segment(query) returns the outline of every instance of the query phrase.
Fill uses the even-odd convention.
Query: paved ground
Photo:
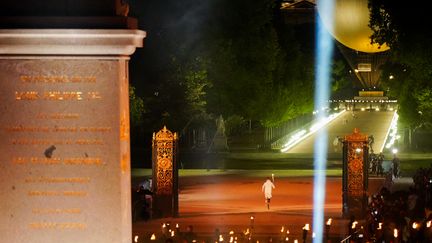
[[[290,231],[290,242],[294,239],[302,240],[302,228],[306,222],[312,225],[313,211],[313,177],[309,176],[299,177],[275,177],[276,188],[274,192],[270,211],[265,207],[264,198],[261,187],[264,180],[263,171],[260,171],[259,176],[252,171],[238,171],[234,173],[182,176],[180,180],[179,210],[180,218],[169,218],[146,221],[140,221],[133,224],[133,234],[139,236],[140,242],[148,242],[151,234],[160,235],[162,224],[170,221],[172,225],[179,224],[181,231],[185,230],[187,225],[193,225],[196,232],[203,239],[210,240],[214,234],[215,229],[219,229],[222,234],[226,235],[232,230],[238,234],[253,226],[254,239],[266,243],[270,235],[276,241],[282,236],[280,232],[282,226]],[[332,144],[334,137],[351,134],[355,127],[361,128],[360,132],[369,135],[374,135],[375,139],[374,148],[376,152],[382,146],[389,125],[393,116],[393,112],[359,112],[354,120],[350,112],[346,112],[328,125],[328,153],[341,157],[340,147],[336,152]],[[333,218],[333,222],[330,231],[335,243],[346,235],[348,221],[341,217],[342,185],[341,177],[327,177],[326,185],[325,214],[324,219]],[[295,158],[302,158],[301,153],[309,159],[313,154],[313,146],[315,135],[312,135],[289,151]],[[383,184],[383,178],[370,178],[369,187],[369,193],[374,193],[380,189]],[[306,161],[305,166],[311,166],[311,161]],[[283,156],[275,153],[271,158]],[[255,218],[252,226],[250,216]],[[270,175],[273,171],[269,170],[266,174]],[[269,154],[263,154],[264,160]],[[255,154],[254,158],[259,156],[262,154]],[[309,233],[309,242],[312,237]]]
[[[333,145],[333,141],[336,136],[340,136],[342,137],[353,133],[354,128],[359,128],[361,133],[368,135],[373,135],[375,139],[375,143],[373,148],[377,153],[382,146],[394,113],[393,111],[382,111],[378,112],[372,111],[355,111],[356,118],[353,118],[351,112],[347,111],[326,126],[328,134],[328,153],[341,153],[341,147],[336,149]],[[313,145],[316,138],[316,134],[313,134],[289,150],[288,153],[300,153],[313,154]]]
[[[174,219],[170,218],[136,222],[133,226],[133,234],[148,239],[152,233],[160,233],[163,222],[171,221],[172,225],[179,224],[181,230],[185,230],[187,225],[193,225],[196,232],[203,238],[210,239],[217,227],[223,235],[232,230],[239,233],[251,227],[250,217],[254,215],[254,236],[261,242],[271,236],[275,239],[279,237],[282,225],[290,231],[290,238],[301,240],[302,228],[306,222],[312,225],[313,189],[313,177],[288,177],[275,179],[276,188],[274,192],[270,210],[266,209],[261,189],[263,178],[233,175],[216,175],[214,176],[204,176],[182,177],[180,181],[181,187],[180,198],[180,217]],[[346,234],[347,221],[341,217],[341,177],[328,177],[326,186],[325,220],[330,217],[334,219],[330,232],[334,239],[342,239]],[[382,185],[382,179],[370,178],[369,192],[376,192]]]

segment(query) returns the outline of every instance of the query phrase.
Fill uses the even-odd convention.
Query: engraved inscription
[[[5,130],[8,132],[49,132],[49,127],[41,126],[29,126],[17,125],[15,126],[5,127]]]
[[[88,183],[90,182],[90,178],[88,177],[47,177],[42,176],[38,177],[29,177],[24,180],[27,183],[66,183],[70,184],[77,183],[83,184],[84,183]]]
[[[52,128],[44,126],[32,126],[20,125],[17,125],[13,126],[8,126],[4,128],[8,132],[62,132],[110,132],[112,131],[111,127],[107,126],[95,127],[84,126],[80,127],[72,126],[55,126]]]
[[[5,183],[7,189],[14,199],[18,198],[27,203],[4,205],[10,214],[5,222],[12,222],[8,226],[22,238],[31,242],[33,237],[40,242],[39,236],[55,236],[60,239],[69,237],[69,233],[57,234],[61,232],[74,231],[85,236],[89,233],[82,230],[98,227],[90,216],[107,210],[94,207],[90,205],[94,198],[100,197],[99,192],[95,192],[102,182],[100,176],[109,168],[108,159],[112,157],[107,145],[116,144],[118,137],[117,110],[111,115],[110,104],[116,104],[119,94],[115,92],[118,87],[114,82],[99,83],[99,75],[104,80],[111,80],[117,73],[117,65],[112,61],[96,60],[60,59],[52,60],[36,60],[0,60],[0,69],[4,74],[0,79],[0,85],[5,94],[0,97],[2,104],[3,118],[0,124],[1,144],[5,169],[2,175],[10,176]],[[100,102],[106,97],[110,98],[108,105]],[[55,148],[54,152],[46,153],[51,148]],[[9,238],[7,235],[6,240],[12,242]]]
[[[51,119],[55,120],[66,119],[78,119],[80,118],[80,114],[76,113],[38,113],[36,116],[37,119],[44,119],[48,120]]]
[[[75,157],[61,158],[55,157],[51,158],[41,157],[13,157],[11,161],[14,164],[20,164],[22,165],[27,164],[38,165],[36,164],[43,165],[103,165],[103,162],[101,158],[97,157],[82,157],[84,158]],[[43,178],[45,177],[40,177]]]
[[[44,197],[57,196],[65,196],[80,197],[87,196],[88,193],[85,191],[47,191],[31,190],[33,191],[28,191],[27,195],[30,196],[40,196]]]
[[[33,214],[72,214],[81,214],[82,212],[83,211],[79,208],[33,208],[32,211]]]
[[[81,76],[77,75],[73,76],[63,75],[57,75],[53,76],[49,75],[21,75],[19,80],[23,83],[96,83],[96,77],[94,76]]]
[[[80,242],[96,238],[94,232],[104,227],[115,237],[104,237],[116,239],[123,237],[123,231],[118,233],[111,229],[111,221],[116,219],[119,225],[130,220],[121,214],[108,215],[107,223],[98,222],[94,215],[107,215],[110,209],[124,210],[124,203],[99,207],[92,204],[107,196],[110,203],[122,195],[116,193],[123,185],[123,180],[129,180],[129,152],[121,139],[128,139],[129,126],[129,117],[126,109],[126,116],[121,115],[127,105],[127,91],[117,81],[123,81],[125,74],[124,65],[120,65],[114,60],[99,59],[55,56],[53,61],[50,57],[10,58],[0,61],[0,70],[3,74],[0,78],[0,86],[4,93],[0,98],[0,107],[3,113],[0,124],[0,149],[2,153],[3,169],[0,174],[3,179],[5,194],[16,202],[3,205],[8,214],[2,222],[9,222],[0,227],[0,231],[7,229],[6,241],[13,242],[14,235],[19,235],[20,240],[28,242],[37,241],[46,242],[52,239],[60,239],[66,242],[76,239]],[[102,176],[108,174],[112,174],[109,179]],[[112,187],[105,188],[108,182]],[[118,133],[122,125],[122,134]]]
[[[73,140],[67,139],[69,140],[49,139],[29,139],[23,138],[21,139],[13,139],[11,140],[11,144],[16,145],[74,145],[72,144],[79,145],[104,145],[104,141],[101,139],[79,139]]]
[[[32,229],[54,229],[61,230],[70,229],[74,229],[83,230],[87,228],[87,224],[78,222],[32,222],[34,223],[30,223],[29,226]]]
[[[73,101],[92,100],[101,99],[102,97],[99,91],[90,91],[86,93],[79,91],[47,91],[43,92],[35,91],[15,91],[15,100],[21,101],[19,100],[34,101],[39,100],[62,101]]]

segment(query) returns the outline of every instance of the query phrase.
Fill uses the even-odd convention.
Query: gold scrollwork
[[[165,127],[157,133],[153,135],[153,139],[152,143],[156,150],[155,152],[156,156],[156,176],[157,174],[156,183],[156,193],[161,195],[167,195],[172,194],[173,190],[173,173],[174,167],[173,163],[174,155],[174,143],[177,138],[176,133],[173,133]]]
[[[346,136],[345,138],[348,143],[348,152],[347,156],[348,160],[348,182],[347,184],[348,194],[352,196],[362,196],[365,189],[364,186],[364,171],[363,167],[364,161],[363,162],[364,156],[364,148],[367,144],[368,139],[366,135],[359,133],[359,129],[355,129],[353,134]]]

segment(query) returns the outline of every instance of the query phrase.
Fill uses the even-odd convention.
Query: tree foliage
[[[136,95],[135,88],[135,87],[130,85],[129,88],[129,99],[130,113],[131,127],[135,127],[142,126],[143,124],[143,116],[145,112],[144,103],[143,99]]]
[[[138,17],[141,29],[147,30],[144,49],[137,51],[131,61],[131,80],[137,88],[137,95],[142,96],[146,108],[143,119],[144,127],[151,131],[158,130],[163,125],[168,125],[174,130],[182,130],[196,117],[233,117],[236,122],[247,120],[258,121],[264,126],[273,126],[313,110],[313,94],[314,64],[313,59],[314,25],[302,26],[284,24],[279,15],[279,1],[271,0],[258,0],[254,1],[240,0],[212,0],[204,1],[190,0],[176,1],[172,0],[162,1],[151,0],[147,1],[130,0],[132,15]]]
[[[343,89],[350,85],[350,81],[347,76],[348,69],[347,68],[346,62],[340,59],[334,59],[332,64],[331,87],[332,92],[335,93],[339,92]]]
[[[417,126],[425,122],[432,122],[431,102],[430,101],[432,89],[432,59],[430,58],[432,54],[432,47],[430,44],[432,40],[432,32],[428,30],[432,27],[432,19],[427,8],[421,7],[417,4],[407,4],[406,2],[386,0],[371,0],[369,5],[371,12],[371,16],[370,25],[374,32],[372,36],[372,41],[380,44],[387,43],[391,48],[391,58],[388,64],[384,66],[383,75],[381,79],[384,86],[389,90],[389,94],[398,98],[400,106],[401,119],[409,126]]]
[[[174,57],[173,62],[177,67],[175,76],[183,90],[185,98],[185,103],[186,103],[184,112],[189,115],[200,115],[206,112],[206,107],[207,101],[205,100],[206,90],[211,87],[211,83],[208,79],[208,75],[207,66],[204,60],[199,57],[195,57],[194,59],[183,62],[177,62]]]
[[[209,95],[209,111],[216,114],[233,115],[239,115],[247,119],[259,121],[263,126],[274,126],[312,110],[313,84],[313,35],[305,35],[305,33],[313,32],[313,26],[299,26],[283,24],[274,14],[280,7],[273,1],[266,0],[254,1],[218,1],[216,8],[228,9],[228,13],[222,12],[210,19],[211,26],[219,26],[215,29],[209,30],[209,36],[213,40],[210,54],[212,58],[209,76],[213,82],[214,88]],[[303,39],[297,37],[304,35]]]

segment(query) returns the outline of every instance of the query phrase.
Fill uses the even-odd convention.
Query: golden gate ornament
[[[153,199],[153,215],[156,217],[160,216],[163,217],[175,217],[178,213],[178,170],[176,161],[178,141],[177,134],[170,131],[164,126],[159,132],[153,133],[152,146],[153,181],[153,190],[154,194]]]
[[[359,129],[355,128],[352,134],[345,136],[343,143],[343,181],[342,185],[343,195],[343,212],[344,216],[354,216],[357,218],[363,218],[367,205],[368,175],[368,153],[369,147],[368,140],[368,136],[360,133]]]

